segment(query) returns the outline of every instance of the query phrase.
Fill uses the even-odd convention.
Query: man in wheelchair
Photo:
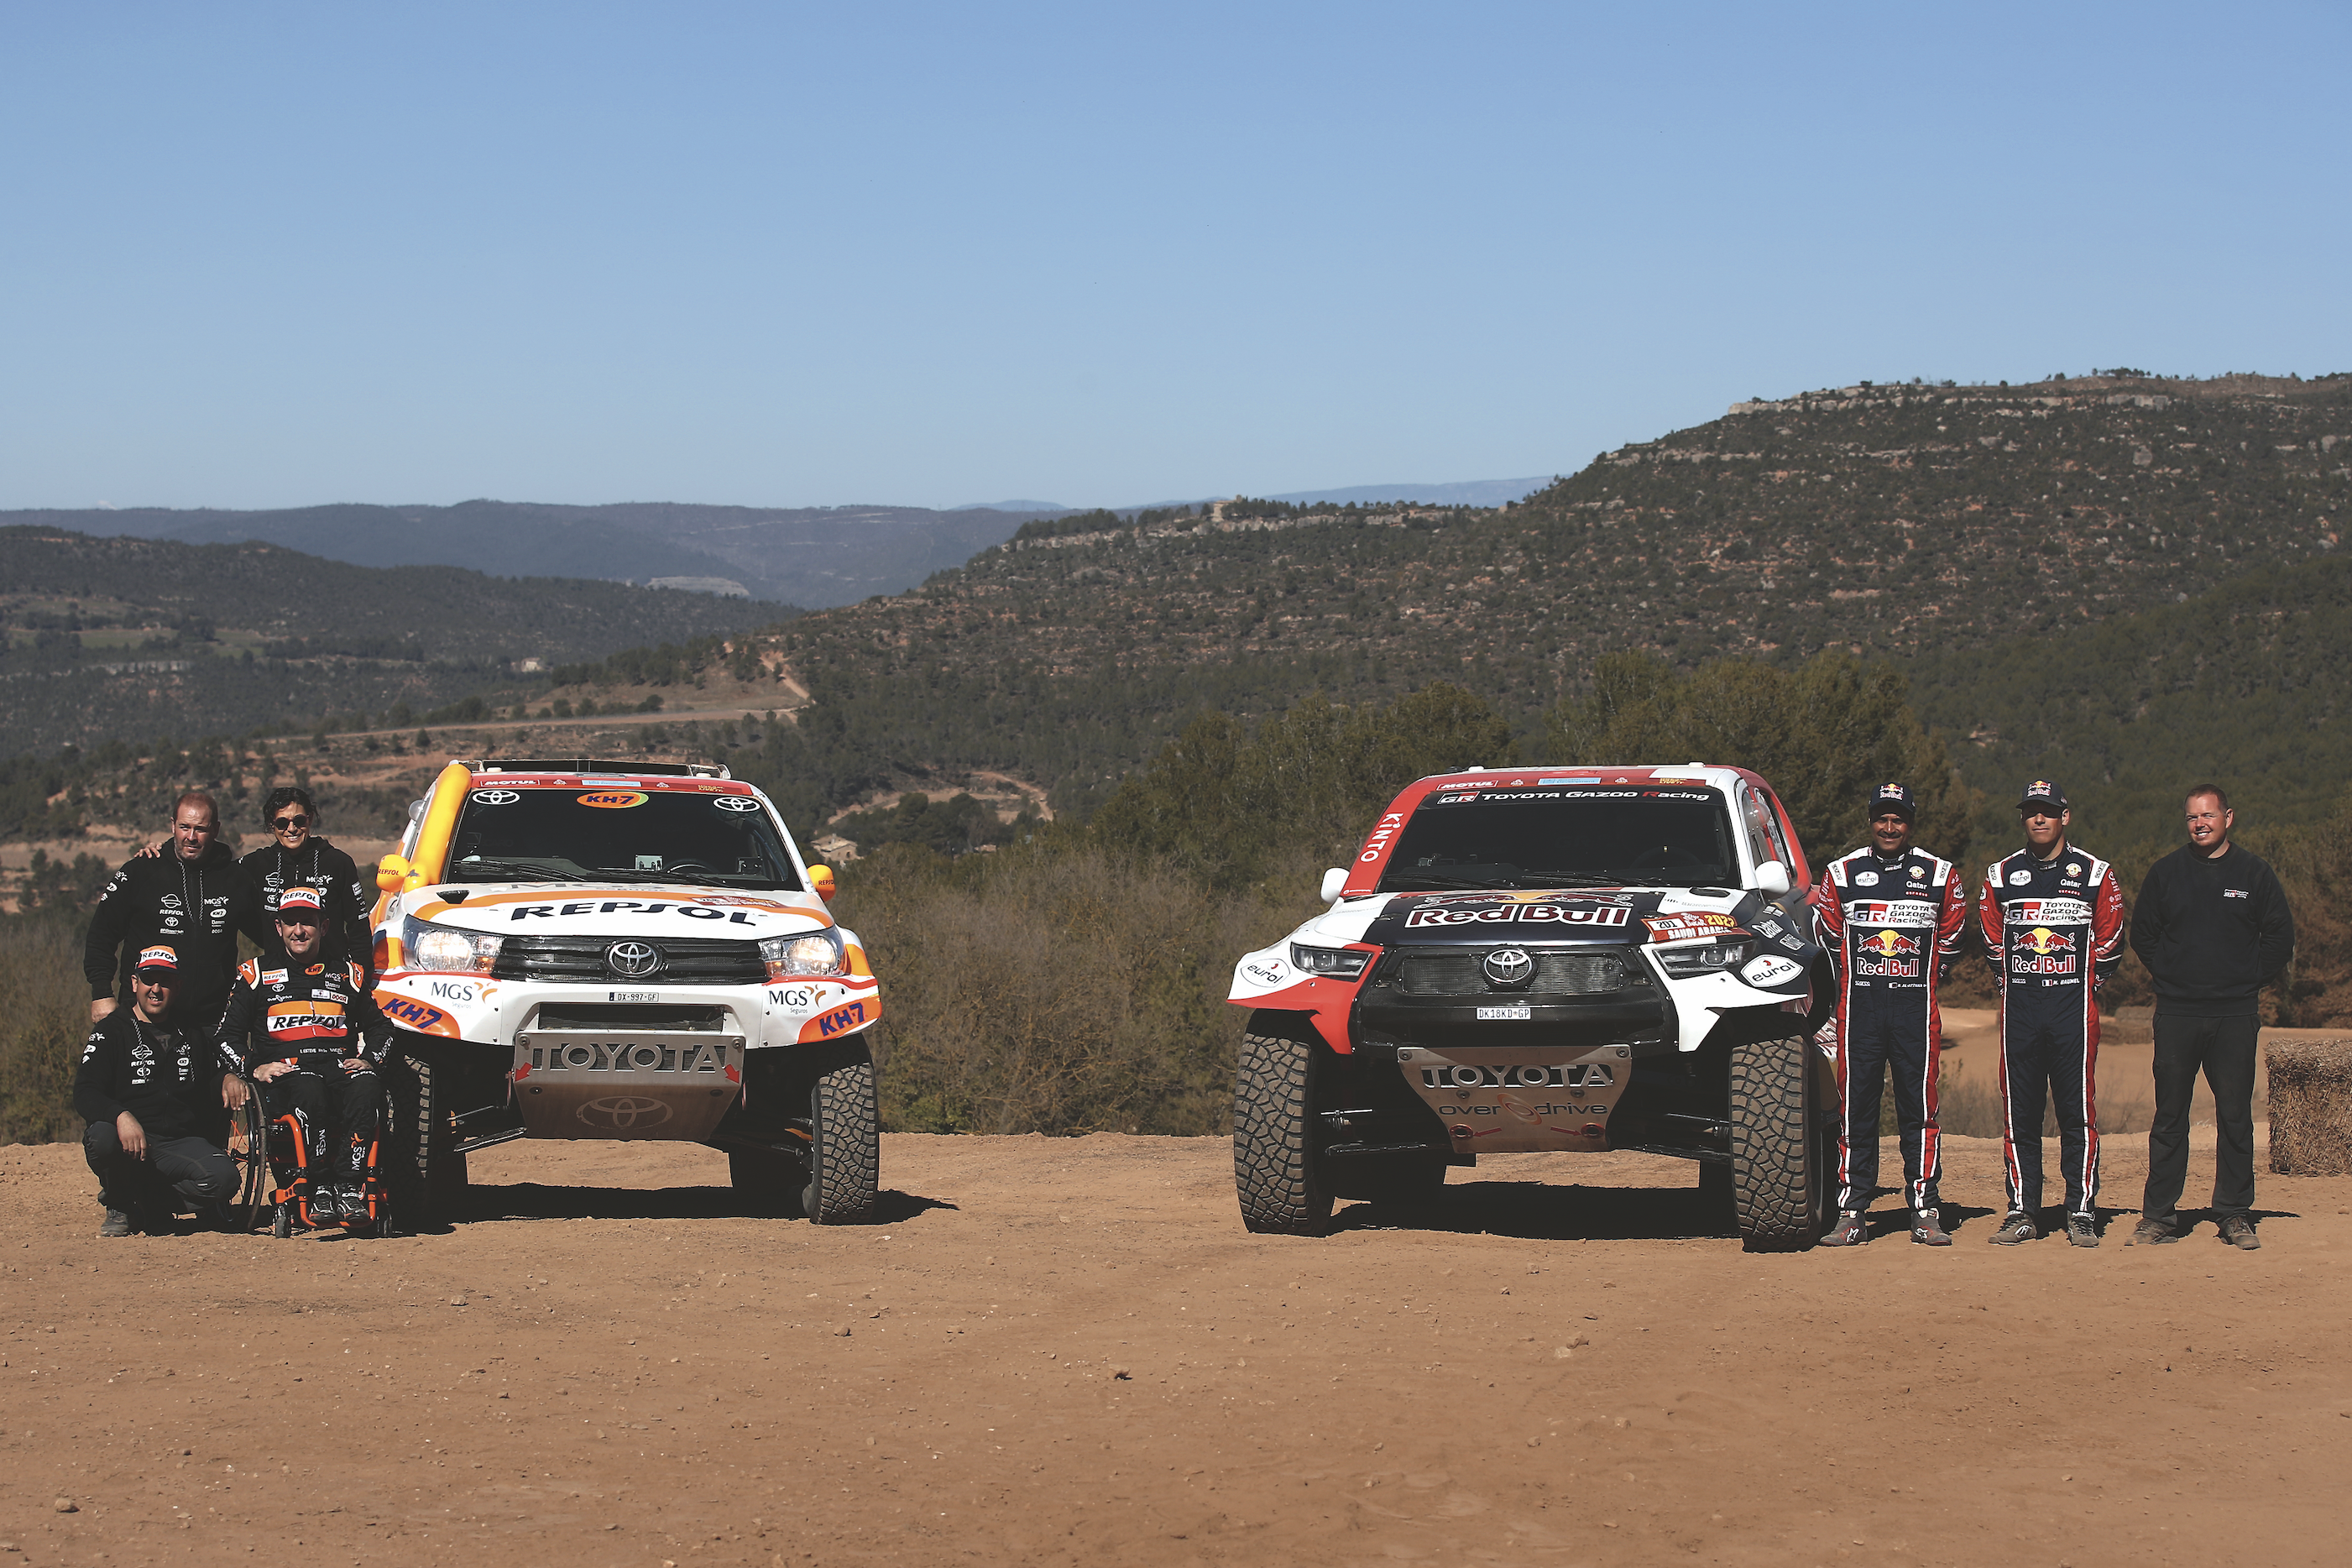
[[[392,1045],[394,1030],[364,986],[364,972],[358,963],[326,963],[321,958],[322,901],[316,889],[296,885],[283,889],[275,916],[284,959],[257,958],[241,964],[220,1029],[224,1050],[241,1055],[269,1110],[272,1161],[290,1160],[292,1173],[277,1200],[293,1205],[306,1225],[359,1226],[383,1216],[384,1194],[375,1168],[384,1093],[379,1073]]]

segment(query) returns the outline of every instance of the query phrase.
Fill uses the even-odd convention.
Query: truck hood
[[[742,893],[683,886],[545,884],[469,884],[423,889],[404,905],[404,913],[439,924],[504,937],[540,933],[614,937],[674,935],[753,940],[826,928],[835,923],[820,898],[811,893]],[[448,894],[463,894],[462,901],[452,901]]]
[[[1487,889],[1402,893],[1349,900],[1306,923],[1297,934],[1299,941],[1425,945],[1493,942],[1499,939],[1551,943],[1582,942],[1620,945],[1710,934],[1761,910],[1762,900],[1749,891],[1720,889],[1580,889],[1517,891]]]

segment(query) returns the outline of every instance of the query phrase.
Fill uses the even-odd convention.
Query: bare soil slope
[[[2339,1558],[2340,1479],[2352,1448],[2352,1375],[2339,1344],[2352,1254],[2352,1181],[2263,1178],[2263,1251],[2227,1250],[2209,1227],[2170,1248],[2126,1248],[2126,1212],[2098,1251],[1984,1246],[1999,1200],[1997,1145],[1956,1139],[1947,1194],[1959,1244],[1937,1253],[1887,1237],[1864,1252],[1750,1258],[1711,1230],[1685,1164],[1638,1155],[1501,1158],[1455,1175],[1443,1204],[1417,1211],[1347,1210],[1343,1233],[1320,1242],[1247,1237],[1235,1218],[1225,1142],[1097,1136],[1080,1141],[893,1136],[886,1140],[887,1224],[840,1231],[739,1215],[719,1155],[691,1146],[512,1143],[477,1160],[478,1208],[448,1233],[380,1242],[200,1236],[99,1242],[89,1179],[72,1146],[0,1149],[2,1563],[255,1561],[615,1564],[1624,1563],[2306,1563]],[[2109,1195],[2137,1199],[2141,1141],[2110,1144]],[[2210,1130],[2191,1177],[2192,1198],[2210,1178]]]

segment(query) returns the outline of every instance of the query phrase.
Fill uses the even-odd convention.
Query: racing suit
[[[316,1182],[349,1189],[364,1188],[372,1175],[382,1095],[379,1071],[393,1043],[394,1030],[363,984],[364,972],[359,964],[318,962],[304,965],[260,957],[242,963],[219,1031],[223,1052],[241,1057],[247,1070],[272,1062],[289,1062],[296,1069],[262,1086],[272,1101],[272,1114],[292,1119],[299,1170],[293,1187],[308,1206],[308,1184]],[[365,1065],[347,1069],[341,1064],[352,1058]]]
[[[258,943],[273,961],[284,952],[273,924],[279,895],[287,887],[308,886],[319,890],[324,914],[322,952],[330,963],[341,959],[360,963],[373,977],[373,955],[370,915],[374,900],[372,884],[364,884],[351,856],[315,834],[290,853],[274,841],[252,851],[237,863],[258,897],[268,932]]]
[[[1878,1190],[1880,1106],[1885,1079],[1891,1072],[1908,1207],[1916,1212],[1934,1211],[1939,1202],[1940,1140],[1937,1111],[1942,1031],[1937,990],[1963,941],[1968,911],[1963,877],[1953,864],[1914,847],[1889,859],[1867,846],[1830,864],[1814,906],[1819,943],[1837,970],[1836,1004],[1832,1020],[1841,1099],[1840,1208],[1864,1210]]]
[[[208,1037],[220,1018],[232,984],[240,931],[265,946],[273,937],[253,888],[225,845],[215,841],[194,863],[181,859],[169,846],[161,856],[132,858],[109,881],[96,906],[85,943],[85,970],[93,1001],[118,994],[117,950],[121,952],[119,1000],[129,1006],[131,962],[146,944],[170,943],[177,950],[178,966],[172,1012],[182,1026]]]
[[[2021,849],[1990,867],[1979,910],[1983,936],[2000,990],[2000,1083],[2004,1106],[2004,1160],[2011,1212],[2033,1214],[2041,1205],[2043,1174],[2042,1130],[2045,1102],[2055,1107],[2069,1216],[2094,1216],[2099,1175],[2099,1143],[2095,1100],[2099,1016],[2094,994],[2120,962],[2126,930],[2124,900],[2109,864],[2069,845],[2047,861]]]

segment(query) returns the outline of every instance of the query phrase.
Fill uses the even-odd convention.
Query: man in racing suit
[[[2095,1205],[2099,1175],[2099,1145],[2095,1099],[2099,1017],[2094,994],[2120,963],[2126,930],[2124,900],[2110,866],[2068,843],[2071,812],[2062,790],[2047,780],[2030,784],[2019,804],[2027,847],[1990,867],[1979,910],[1982,932],[2000,990],[2000,1082],[2005,1111],[2004,1151],[2009,1214],[1989,1240],[2007,1246],[2036,1239],[2042,1187],[2042,1125],[2045,1103],[2053,1105],[2059,1128],[2069,1243],[2087,1248],[2098,1246]]]
[[[1913,846],[1916,798],[1903,784],[1879,786],[1870,801],[1870,843],[1829,865],[1815,900],[1819,943],[1838,971],[1833,1026],[1841,1099],[1839,1220],[1822,1246],[1859,1246],[1867,1243],[1866,1212],[1877,1191],[1882,1087],[1891,1070],[1913,1241],[1930,1246],[1949,1246],[1939,1215],[1940,1142],[1937,1113],[1941,1034],[1937,991],[1958,951],[1969,914],[1963,878],[1953,864]]]
[[[220,1030],[223,1048],[244,1056],[254,1081],[270,1085],[278,1109],[293,1120],[299,1172],[289,1188],[308,1224],[360,1223],[374,1218],[380,1193],[372,1183],[382,1091],[378,1070],[388,1054],[394,1032],[363,985],[363,969],[356,963],[328,963],[320,958],[323,900],[315,888],[296,884],[280,892],[276,921],[285,957],[251,959],[241,965]]]

